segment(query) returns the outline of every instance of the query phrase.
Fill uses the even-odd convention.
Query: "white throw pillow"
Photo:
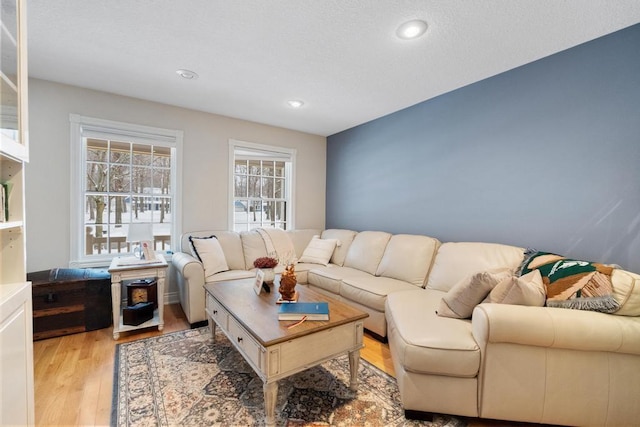
[[[220,272],[229,270],[224,253],[221,246],[216,237],[213,235],[208,237],[200,237],[190,236],[189,240],[191,244],[194,255],[202,262],[204,269],[205,281],[212,276]]]
[[[335,248],[339,245],[339,241],[335,239],[322,239],[315,235],[307,246],[298,262],[303,263],[311,263],[324,265],[328,265]]]

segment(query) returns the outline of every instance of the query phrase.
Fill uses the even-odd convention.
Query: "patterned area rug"
[[[216,425],[233,426],[264,425],[263,383],[219,329],[213,342],[208,326],[117,345],[115,365],[111,426],[205,426]],[[349,365],[347,356],[343,356],[280,381],[276,409],[276,425],[293,426],[360,426],[466,426],[464,419],[436,415],[432,423],[405,419],[395,379],[362,359],[359,368],[359,387],[357,393],[349,390]]]

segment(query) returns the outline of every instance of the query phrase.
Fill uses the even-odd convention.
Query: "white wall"
[[[209,229],[226,229],[228,224],[228,140],[233,139],[297,149],[295,216],[296,228],[325,228],[326,137],[319,136],[162,104],[35,79],[29,79],[29,94],[30,162],[26,168],[26,204],[27,272],[68,266],[70,258],[70,130],[69,113],[92,117],[184,131],[183,157],[182,232]]]

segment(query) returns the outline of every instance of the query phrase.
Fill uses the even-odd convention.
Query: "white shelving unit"
[[[0,184],[4,185],[7,204],[0,205],[0,298],[0,425],[35,425],[34,411],[32,297],[31,283],[26,281],[25,206],[24,165],[29,159],[27,109],[26,0],[2,0],[0,8],[0,38],[2,57],[0,64]]]

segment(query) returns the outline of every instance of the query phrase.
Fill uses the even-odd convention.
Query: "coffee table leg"
[[[277,381],[269,383],[265,383],[263,386],[264,394],[265,416],[265,421],[266,425],[271,426],[275,425],[275,409],[277,397],[278,389],[278,385]]]
[[[357,378],[360,356],[360,350],[357,350],[349,352],[350,378],[350,389],[357,392],[358,384],[358,376]]]

